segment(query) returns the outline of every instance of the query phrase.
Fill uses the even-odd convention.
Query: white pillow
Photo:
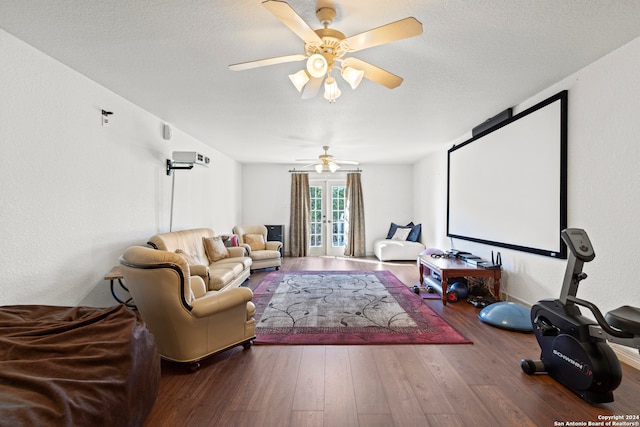
[[[409,235],[411,231],[411,228],[398,228],[394,234],[392,238],[392,240],[406,240]]]

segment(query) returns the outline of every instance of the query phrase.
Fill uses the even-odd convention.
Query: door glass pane
[[[310,247],[322,247],[322,188],[319,186],[310,186],[311,224],[310,228],[311,232],[310,239]]]
[[[332,200],[331,204],[332,208],[331,216],[332,220],[332,247],[343,247],[345,244],[345,237],[344,233],[345,227],[344,221],[345,199],[345,186],[332,186]]]

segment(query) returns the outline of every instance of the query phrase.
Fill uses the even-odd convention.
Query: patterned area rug
[[[334,345],[372,344],[470,344],[471,342],[424,303],[422,299],[388,271],[278,271],[269,274],[255,289],[253,300],[256,305],[256,344],[311,344]]]

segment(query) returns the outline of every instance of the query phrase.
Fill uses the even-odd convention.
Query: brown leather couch
[[[227,288],[221,291],[207,290],[203,279],[199,276],[191,276],[189,266],[183,257],[176,253],[139,246],[127,248],[120,260],[123,276],[128,289],[139,312],[147,327],[154,336],[159,353],[164,358],[171,361],[197,363],[202,358],[238,345],[248,348],[255,338],[255,307],[252,301],[252,291],[244,287]]]
[[[156,234],[149,239],[148,244],[156,249],[172,252],[177,252],[186,259],[189,264],[191,273],[202,277],[207,286],[207,290],[223,290],[227,288],[240,286],[250,275],[252,260],[248,255],[244,247],[230,247],[226,248],[228,255],[217,260],[210,260],[206,251],[204,240],[215,238],[215,232],[207,228],[192,229]]]

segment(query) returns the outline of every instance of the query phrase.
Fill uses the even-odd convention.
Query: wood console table
[[[432,271],[439,275],[441,279],[442,291],[442,301],[445,306],[447,302],[446,292],[448,284],[447,279],[453,277],[468,277],[493,278],[493,285],[495,294],[494,296],[498,301],[500,298],[500,291],[501,269],[492,269],[473,266],[455,258],[437,258],[429,255],[419,256],[420,276],[420,283],[424,288],[424,275],[429,275]]]

